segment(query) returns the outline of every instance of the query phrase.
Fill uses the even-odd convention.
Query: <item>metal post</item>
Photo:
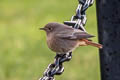
[[[102,45],[103,43],[103,49],[100,50],[100,55],[101,71],[101,79],[104,80],[120,80],[120,0],[98,0],[96,1],[97,9],[97,15],[98,25],[99,41]]]

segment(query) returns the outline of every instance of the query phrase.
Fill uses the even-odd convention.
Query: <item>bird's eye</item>
[[[48,28],[50,32],[52,29],[52,28]]]

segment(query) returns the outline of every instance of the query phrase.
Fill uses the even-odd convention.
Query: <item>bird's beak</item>
[[[40,30],[45,30],[45,28],[40,28]]]

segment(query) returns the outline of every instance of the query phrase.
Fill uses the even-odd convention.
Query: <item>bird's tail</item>
[[[102,46],[102,45],[98,43],[95,43],[86,39],[82,39],[87,43],[85,44],[89,45],[100,48],[101,50]]]

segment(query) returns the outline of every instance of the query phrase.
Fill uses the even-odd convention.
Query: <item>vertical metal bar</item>
[[[98,28],[99,37],[99,41],[102,45],[103,43],[103,48],[104,49],[100,50],[100,57],[101,73],[101,79],[104,80],[120,80],[120,0],[96,0],[97,12]]]

